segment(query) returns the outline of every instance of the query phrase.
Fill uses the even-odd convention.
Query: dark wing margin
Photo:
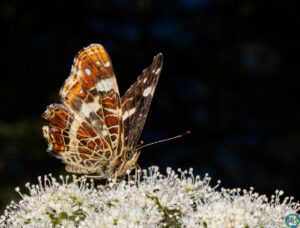
[[[142,74],[138,77],[136,82],[127,90],[121,99],[122,112],[123,116],[122,115],[124,130],[124,146],[131,148],[136,146],[140,137],[143,127],[145,123],[150,106],[153,96],[160,74],[163,64],[163,57],[162,52],[154,57],[152,64],[147,68],[143,70]]]

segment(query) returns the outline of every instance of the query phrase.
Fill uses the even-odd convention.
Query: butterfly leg
[[[116,189],[116,185],[118,176],[118,171],[115,172],[114,183],[113,188]]]
[[[137,165],[134,167],[135,171],[135,182],[134,182],[136,186],[137,182],[137,178],[138,172],[137,173],[138,168]]]
[[[85,175],[84,177],[94,179],[101,179],[101,176],[89,176]]]
[[[116,170],[114,179],[115,183],[117,183],[118,171],[117,172]]]

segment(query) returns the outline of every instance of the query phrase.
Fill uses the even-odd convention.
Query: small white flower
[[[217,190],[220,180],[216,186],[210,186],[210,178],[207,173],[203,179],[193,175],[193,168],[186,172],[179,169],[177,174],[172,168],[167,168],[167,177],[158,172],[158,167],[151,167],[147,170],[144,170],[136,185],[130,181],[123,181],[116,183],[111,179],[107,186],[100,185],[95,187],[92,179],[89,183],[86,179],[78,180],[75,175],[71,181],[68,176],[59,178],[60,183],[50,174],[42,178],[38,177],[38,185],[25,184],[29,192],[28,195],[21,193],[17,186],[16,190],[22,198],[18,204],[12,201],[0,218],[0,227],[121,227],[198,227],[214,227],[227,228],[261,227],[266,228],[285,227],[285,216],[292,213],[297,213],[300,208],[300,204],[293,202],[293,197],[286,197],[283,201],[279,199],[283,195],[283,191],[276,190],[270,201],[264,196],[254,192],[252,186],[249,191],[238,189],[225,189]],[[128,180],[131,180],[128,173]]]

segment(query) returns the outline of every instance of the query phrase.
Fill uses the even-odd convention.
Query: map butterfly
[[[50,152],[65,163],[67,172],[82,174],[94,174],[99,178],[116,178],[125,174],[127,170],[137,169],[137,163],[140,153],[138,146],[138,141],[142,131],[163,64],[163,57],[161,53],[155,56],[151,65],[144,70],[137,80],[125,93],[122,98],[120,98],[118,86],[110,58],[103,46],[98,44],[92,44],[79,52],[75,58],[69,78],[66,80],[60,92],[62,100],[62,104],[53,104],[48,107],[43,116],[46,120],[51,121],[49,125],[43,127],[43,133],[48,142],[49,147],[47,151]]]

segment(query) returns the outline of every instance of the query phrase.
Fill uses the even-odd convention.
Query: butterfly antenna
[[[137,150],[150,146],[156,144],[168,141],[175,139],[180,138],[184,136],[192,134],[191,133],[191,131],[186,131],[185,133],[169,138],[165,139],[150,143],[145,145],[141,144],[138,146],[141,146],[137,148]]]

